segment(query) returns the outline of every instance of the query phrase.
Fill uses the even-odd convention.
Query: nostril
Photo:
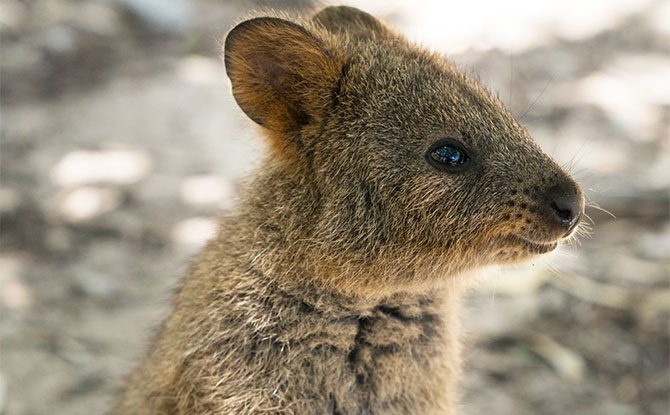
[[[583,198],[581,192],[574,192],[574,189],[569,189],[559,186],[554,186],[545,193],[545,207],[548,218],[554,225],[559,227],[568,233],[574,229],[582,215],[583,207]]]
[[[550,206],[554,211],[554,213],[558,219],[562,222],[569,222],[574,219],[574,215],[573,210],[569,207],[560,207],[556,202],[552,202]]]

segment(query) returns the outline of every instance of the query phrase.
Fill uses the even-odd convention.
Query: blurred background
[[[169,306],[170,291],[193,255],[215,228],[216,217],[231,207],[242,180],[262,159],[263,147],[256,130],[233,102],[228,81],[218,55],[222,35],[249,10],[267,8],[310,13],[324,2],[206,0],[4,0],[0,3],[1,79],[0,413],[8,415],[68,415],[105,413],[123,378],[134,365]],[[478,290],[471,295],[464,318],[467,363],[463,400],[464,414],[550,414],[665,415],[669,414],[670,216],[670,2],[654,0],[441,1],[437,0],[344,1],[376,15],[412,38],[442,53],[485,84],[508,105],[544,149],[575,175],[587,193],[593,235],[529,265],[487,271]]]

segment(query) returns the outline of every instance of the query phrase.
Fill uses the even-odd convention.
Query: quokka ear
[[[341,71],[342,63],[324,48],[323,44],[306,29],[294,23],[282,19],[269,17],[261,17],[242,22],[230,31],[226,38],[224,48],[224,61],[227,73],[232,83],[232,92],[239,106],[253,121],[270,130],[278,132],[292,132],[325,116],[331,101],[332,92],[337,85]]]
[[[368,40],[374,37],[381,38],[392,38],[396,35],[381,22],[371,15],[356,8],[345,6],[332,6],[323,9],[313,17],[313,21],[321,25],[329,31],[333,33],[346,33],[359,40]]]

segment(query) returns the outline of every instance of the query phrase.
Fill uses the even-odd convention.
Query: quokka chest
[[[310,393],[321,397],[313,400],[316,406],[322,406],[315,413],[330,413],[339,415],[358,414],[404,414],[412,408],[414,414],[420,406],[431,405],[427,413],[442,413],[439,409],[448,395],[449,378],[457,369],[456,365],[450,368],[445,355],[455,354],[456,345],[449,343],[444,334],[449,316],[432,301],[424,301],[410,306],[380,305],[361,313],[335,319],[320,315],[309,307],[303,307],[302,323],[282,332],[295,337],[286,343],[285,350],[299,356],[295,361],[289,357],[286,361],[291,370],[299,370],[312,378],[305,381],[312,389]],[[291,393],[279,386],[276,393]]]

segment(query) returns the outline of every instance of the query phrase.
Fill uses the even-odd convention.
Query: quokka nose
[[[547,191],[546,196],[546,208],[552,221],[558,226],[565,229],[566,235],[570,233],[578,223],[583,213],[584,207],[583,194],[578,190],[574,189],[566,190],[559,186],[554,186]]]

